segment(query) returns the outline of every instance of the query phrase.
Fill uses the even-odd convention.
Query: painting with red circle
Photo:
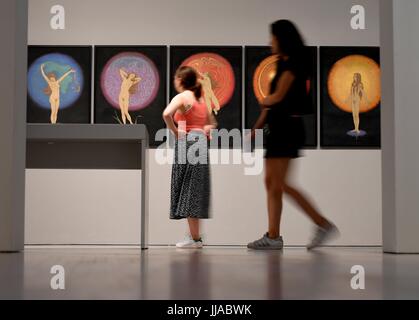
[[[189,66],[201,73],[208,73],[211,80],[212,88],[216,97],[219,101],[221,109],[231,100],[235,87],[235,80],[233,68],[229,62],[219,54],[205,52],[192,55],[183,62],[181,66]]]
[[[242,100],[243,48],[239,46],[170,46],[170,61],[171,87],[170,94],[172,98],[178,94],[173,83],[176,72],[180,66],[190,66],[200,73],[199,78],[203,88],[202,92],[206,102],[212,110],[218,124],[217,129],[230,131],[235,130],[242,130]],[[235,148],[234,144],[222,146],[220,148]]]

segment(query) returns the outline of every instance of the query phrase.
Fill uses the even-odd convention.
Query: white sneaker
[[[284,244],[283,239],[284,238],[280,237],[276,239],[271,239],[268,237],[268,233],[267,233],[260,239],[250,243],[247,245],[248,249],[257,250],[283,250]]]
[[[311,240],[310,244],[306,245],[308,250],[312,250],[322,245],[327,242],[332,240],[336,238],[340,235],[338,228],[334,225],[332,224],[326,228],[324,228],[316,227],[316,228],[313,239]]]
[[[202,249],[203,247],[203,243],[202,239],[196,240],[195,240],[190,237],[188,237],[188,238],[182,241],[177,243],[176,246],[177,248],[186,249]]]

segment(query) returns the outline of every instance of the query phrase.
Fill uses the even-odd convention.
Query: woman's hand
[[[260,103],[260,107],[262,111],[265,110],[269,109],[269,107],[265,104],[263,102],[265,101],[262,101],[261,105]]]
[[[213,127],[214,126],[209,125],[205,125],[204,128],[204,130],[205,134],[209,135],[210,134]]]
[[[244,138],[246,143],[247,142],[254,140],[255,136],[255,132],[257,132],[253,129],[252,128],[251,132],[247,133]]]
[[[205,134],[209,137],[210,140],[212,140],[211,132],[214,128],[215,129],[214,125],[206,125],[205,127],[204,125],[204,130]]]
[[[180,140],[178,139],[184,139],[186,137],[186,133],[187,132],[177,129],[173,132],[176,138],[176,139]]]

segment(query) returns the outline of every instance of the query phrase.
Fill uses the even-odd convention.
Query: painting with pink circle
[[[162,113],[166,104],[167,46],[137,46],[133,47],[117,46],[96,46],[95,51],[95,123],[114,123],[124,125],[146,124],[149,134],[151,147],[157,147],[161,142],[154,141],[155,133],[165,127],[162,117]]]

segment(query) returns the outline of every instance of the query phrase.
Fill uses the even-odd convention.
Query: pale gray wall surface
[[[393,0],[382,0],[380,7],[380,15],[381,21],[386,21],[386,23],[380,23],[380,39],[382,51],[381,53],[382,75],[382,171],[382,176],[383,184],[382,188],[383,210],[383,246],[385,250],[396,251],[396,221],[395,212],[396,208],[395,163],[395,112],[394,108],[395,104],[394,91],[395,87],[394,68],[394,53],[393,30]]]
[[[24,219],[24,207],[25,173],[24,169],[25,153],[26,111],[26,93],[27,27],[27,0],[1,0],[0,5],[0,38],[2,42],[2,49],[0,53],[0,146],[1,153],[0,162],[0,251],[18,251],[23,249]]]
[[[386,93],[383,99],[383,123],[385,127],[383,151],[384,206],[383,211],[383,229],[385,233],[384,246],[384,251],[407,253],[419,253],[419,196],[419,172],[417,168],[419,161],[419,141],[417,137],[417,120],[419,116],[417,93],[419,86],[419,66],[418,62],[419,50],[419,44],[417,37],[419,26],[419,1],[401,0],[397,1],[383,1],[381,9],[381,15],[389,21],[381,26],[382,33],[384,66],[383,73],[383,85]]]
[[[269,43],[269,23],[281,18],[291,19],[297,23],[303,32],[309,45],[379,45],[379,0],[305,0],[160,0],[29,0],[30,7],[29,16],[30,25],[29,32],[29,44],[121,44],[151,44],[160,45],[164,44],[221,45],[264,45]],[[51,5],[63,4],[67,11],[67,30],[52,31],[49,26]],[[350,9],[355,3],[364,5],[367,13],[366,30],[360,31],[353,31],[350,26]]]
[[[149,45],[264,45],[269,43],[269,23],[280,18],[292,19],[299,25],[309,45],[379,46],[379,0],[356,1],[365,6],[367,14],[367,30],[353,31],[350,26],[352,0],[215,0],[211,1],[191,0],[124,0],[120,1],[100,0],[60,0],[66,9],[67,30],[54,31],[49,28],[50,7],[58,2],[49,0],[30,0],[29,21],[29,44],[50,45],[84,44]],[[138,173],[131,173],[133,179],[124,178],[126,173],[98,176],[97,172],[76,171],[77,183],[69,177],[67,172],[28,170],[26,190],[28,194],[26,206],[27,219],[26,243],[64,243],[86,240],[85,225],[97,221],[94,239],[99,243],[108,243],[110,230],[115,233],[111,238],[117,244],[130,244],[138,240],[139,229],[131,228],[140,200],[134,197],[139,192]],[[305,152],[306,156],[298,161],[298,182],[312,197],[325,214],[337,223],[343,236],[334,244],[347,245],[381,245],[381,151],[372,150],[345,151],[341,150],[311,150]],[[205,224],[205,240],[211,244],[244,244],[266,231],[266,208],[263,175],[254,177],[244,176],[243,165],[212,165],[214,219]],[[182,237],[186,228],[184,222],[172,222],[168,218],[170,183],[170,165],[157,165],[154,151],[150,151],[150,244],[170,244]],[[286,245],[305,245],[312,225],[297,210],[286,202],[283,227]],[[85,195],[78,203],[69,194],[72,190]],[[122,198],[116,208],[114,195],[122,194]],[[111,229],[113,222],[120,227]],[[83,220],[87,212],[89,221]],[[66,193],[60,192],[64,185]],[[57,221],[59,213],[61,221]]]

